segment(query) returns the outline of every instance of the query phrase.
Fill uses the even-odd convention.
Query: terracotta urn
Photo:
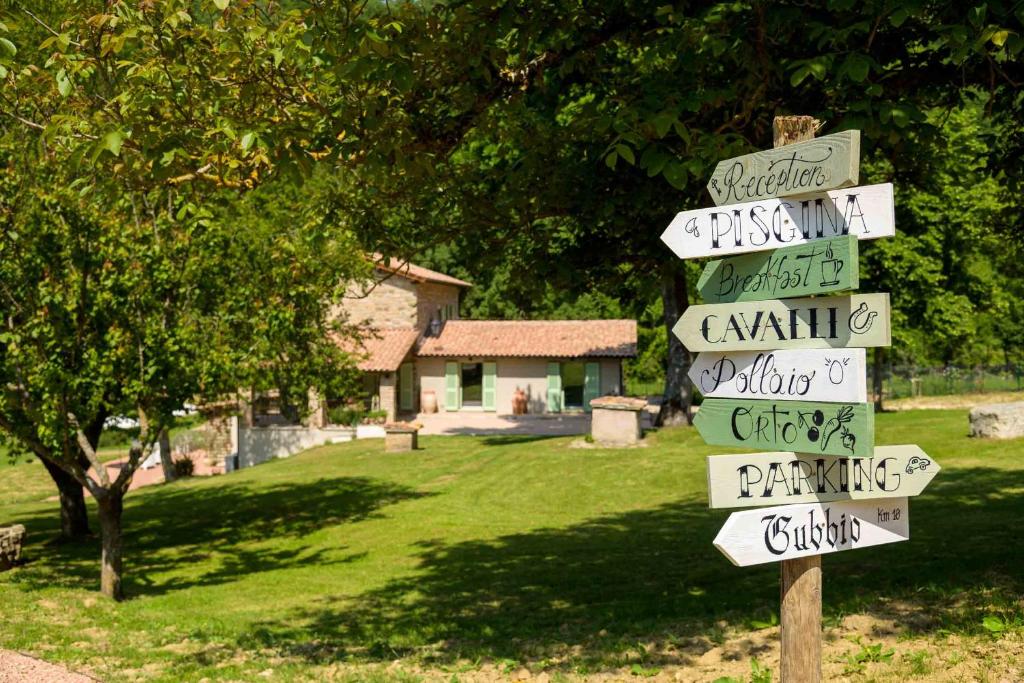
[[[435,390],[424,390],[421,394],[420,406],[422,412],[427,414],[436,413],[438,410],[438,404]]]

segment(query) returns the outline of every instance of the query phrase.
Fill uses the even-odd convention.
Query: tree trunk
[[[61,533],[59,537],[63,540],[71,540],[80,539],[91,535],[86,507],[83,487],[72,475],[45,459],[41,459],[44,466],[58,488],[60,501]]]
[[[884,349],[880,347],[875,347],[873,355],[873,391],[874,407],[876,412],[883,412],[883,381],[884,377],[883,372]]]
[[[98,502],[102,549],[101,558],[101,591],[103,595],[119,601],[123,599],[122,580],[122,557],[123,553],[122,532],[123,492],[110,490]]]
[[[673,262],[665,270],[662,277],[663,318],[667,330],[668,342],[668,358],[663,399],[656,422],[658,426],[686,423],[692,425],[692,412],[693,386],[687,374],[691,363],[691,354],[673,332],[672,328],[689,305],[685,269],[682,263]]]
[[[161,430],[158,442],[161,464],[165,482],[173,481],[176,477],[171,454],[169,434],[168,430],[165,428]]]

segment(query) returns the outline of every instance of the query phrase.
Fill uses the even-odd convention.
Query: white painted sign
[[[852,501],[777,506],[732,513],[714,540],[714,545],[736,566],[747,566],[909,540],[908,500],[903,498],[880,500]]]
[[[709,504],[710,508],[733,508],[780,504],[912,497],[920,494],[940,470],[940,466],[917,445],[876,446],[872,455],[862,457],[776,452],[708,456],[707,460]]]
[[[677,214],[660,238],[678,256],[684,259],[762,251],[850,234],[862,240],[894,236],[895,231],[893,185],[886,183],[783,198],[777,198],[685,211]]]
[[[866,376],[866,353],[863,348],[822,350],[818,349],[708,352],[699,353],[687,374],[698,390],[707,398],[759,398],[829,402],[862,403],[867,401]]]

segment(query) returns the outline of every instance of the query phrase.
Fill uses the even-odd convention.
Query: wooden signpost
[[[873,293],[851,295],[689,306],[672,329],[690,351],[725,351],[736,350],[858,348],[890,345],[890,314],[888,294]]]
[[[700,353],[690,367],[688,375],[696,388],[707,398],[737,398],[859,403],[867,402],[866,371],[866,353],[864,349],[836,349],[832,350],[787,350],[765,351],[709,352]]]
[[[812,194],[785,199],[776,198],[679,212],[661,236],[662,241],[681,259],[755,252],[786,247],[818,240],[851,235],[863,240],[894,236],[895,232],[893,186],[887,183]]]
[[[779,452],[708,456],[707,460],[709,504],[710,508],[731,508],[788,503],[801,503],[910,497],[920,494],[941,468],[917,445],[875,446],[873,455],[866,457],[849,457]]]
[[[768,251],[731,257],[709,263],[697,283],[697,288],[706,303],[730,303],[769,300],[779,297],[796,297],[857,289],[859,285],[858,242],[854,236],[845,236]]]
[[[708,184],[708,189],[716,205],[788,196],[852,186],[858,183],[860,148],[860,131],[845,131],[781,148],[767,150],[723,161],[717,165]]]
[[[664,232],[661,239],[681,258],[744,254],[709,263],[697,286],[706,304],[686,308],[673,330],[689,351],[702,351],[688,375],[706,397],[694,421],[707,443],[771,449],[775,452],[712,456],[707,460],[710,507],[781,506],[732,513],[713,543],[735,564],[742,566],[780,560],[781,576],[780,607],[781,679],[784,683],[818,683],[821,679],[821,554],[905,540],[909,537],[907,497],[919,494],[940,469],[918,446],[874,446],[873,407],[866,403],[865,348],[890,345],[889,294],[803,297],[858,288],[858,240],[894,235],[893,188],[888,184],[857,188],[860,136],[853,130],[813,140],[817,122],[811,116],[776,117],[774,149],[719,162],[708,186],[716,207],[681,212]]]
[[[738,567],[831,553],[852,549],[909,540],[908,502],[905,497],[879,501],[868,500],[779,506],[733,513],[715,538],[714,545]]]
[[[871,403],[822,403],[790,401],[730,399],[705,399],[694,419],[694,425],[707,444],[795,451],[799,452],[866,457],[871,455],[874,447],[874,409]]]

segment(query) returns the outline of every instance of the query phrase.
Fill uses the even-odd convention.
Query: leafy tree
[[[279,387],[288,395],[304,397],[311,386],[330,392],[330,382],[351,369],[332,336],[341,332],[328,319],[330,303],[340,299],[345,278],[358,276],[366,266],[345,235],[318,228],[315,220],[238,225],[234,216],[194,205],[189,195],[175,190],[115,196],[98,186],[81,197],[73,180],[55,166],[56,159],[20,151],[17,139],[4,140],[0,181],[0,290],[3,294],[4,328],[0,336],[0,376],[6,389],[0,402],[0,427],[40,459],[68,473],[97,500],[102,540],[101,589],[114,598],[122,597],[121,515],[124,496],[136,468],[185,402],[228,396],[240,387]],[[95,451],[106,417],[128,411],[139,416],[140,432],[120,470],[110,474]],[[219,197],[210,197],[205,205],[215,207]]]

